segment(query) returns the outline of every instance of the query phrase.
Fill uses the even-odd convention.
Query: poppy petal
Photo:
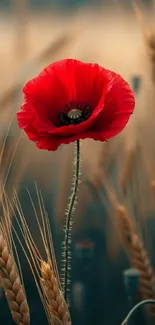
[[[82,102],[92,104],[92,108],[96,106],[107,84],[108,78],[106,70],[95,63],[91,64],[85,63],[75,59],[64,59],[66,60],[61,60],[57,62],[53,63],[44,69],[42,73],[38,77],[49,77],[53,76],[59,80],[66,88],[68,92],[69,96],[69,101]]]
[[[104,108],[98,118],[96,125],[94,125],[95,129],[103,133],[105,138],[108,139],[114,136],[118,133],[122,131],[126,125],[130,117],[133,112],[133,109],[135,105],[135,100],[132,92],[130,88],[128,83],[119,75],[115,74],[115,78],[113,82],[113,84],[109,91],[106,95],[105,100],[105,104]]]
[[[75,135],[68,137],[61,137],[49,136],[41,138],[39,140],[37,144],[37,146],[39,149],[50,150],[48,151],[53,151],[57,150],[60,145],[64,144],[68,144],[77,140],[81,139],[83,140],[87,138],[99,141],[98,137],[98,133],[91,131],[86,132],[88,133],[83,133],[79,135]],[[105,141],[106,139],[104,138],[102,132],[100,136],[100,141]]]
[[[23,91],[27,100],[34,104],[34,106],[38,115],[42,117],[45,121],[50,121],[54,123],[56,123],[58,114],[64,107],[69,101],[69,98],[67,89],[63,83],[53,74],[51,76],[47,75],[38,77],[33,79],[34,80],[29,81],[23,89]]]

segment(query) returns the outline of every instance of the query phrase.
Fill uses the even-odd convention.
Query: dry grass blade
[[[30,323],[30,314],[29,309],[26,298],[25,292],[20,280],[20,279],[14,259],[8,247],[7,242],[4,237],[2,231],[0,231],[0,274],[3,280],[3,285],[7,301],[14,321],[17,325],[29,325]]]
[[[133,0],[132,3],[133,8],[135,12],[138,22],[142,29],[144,37],[146,47],[149,59],[151,63],[152,81],[155,82],[155,31],[151,28],[153,27],[147,27],[146,23],[145,25],[144,23],[144,19],[141,11],[137,4],[137,2]]]
[[[143,15],[142,11],[137,3],[137,1],[136,0],[132,0],[132,6],[136,16],[138,23],[142,30],[145,40],[147,41],[147,39],[150,34],[150,28],[147,27],[147,24]]]
[[[47,299],[50,317],[52,322],[56,325],[61,324],[67,325],[71,324],[70,317],[67,305],[65,301],[62,293],[58,284],[57,278],[55,276],[49,264],[43,261],[41,261],[41,284],[45,295]]]

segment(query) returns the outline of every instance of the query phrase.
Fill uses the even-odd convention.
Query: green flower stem
[[[80,171],[80,140],[77,140],[75,144],[76,148],[75,149],[75,158],[74,163],[75,161],[75,174],[73,180],[73,188],[72,193],[69,204],[68,210],[66,216],[65,232],[64,247],[64,265],[63,269],[64,269],[63,289],[64,297],[67,303],[68,297],[67,291],[69,282],[69,257],[70,259],[69,252],[69,246],[71,239],[72,218],[73,214],[74,207],[75,205],[77,192],[78,188]]]
[[[126,318],[124,320],[121,325],[127,325],[128,322],[130,318],[133,314],[136,310],[137,311],[138,308],[146,304],[155,304],[155,300],[153,299],[146,299],[148,300],[144,300],[135,305],[128,314]]]

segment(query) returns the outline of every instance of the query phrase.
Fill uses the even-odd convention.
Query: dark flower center
[[[58,126],[64,126],[72,124],[76,125],[87,120],[90,116],[92,111],[91,106],[88,104],[80,104],[71,102],[65,106],[63,110],[59,115],[59,119]]]

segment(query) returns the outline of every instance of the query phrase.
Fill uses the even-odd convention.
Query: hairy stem
[[[75,174],[73,180],[73,189],[69,204],[68,210],[66,216],[65,230],[64,249],[64,265],[63,270],[64,268],[63,288],[64,297],[67,303],[67,301],[68,296],[67,292],[69,280],[69,257],[70,259],[69,252],[69,247],[71,239],[71,232],[72,220],[73,212],[76,200],[76,196],[79,182],[80,168],[80,140],[77,140],[75,144],[76,147],[75,152]]]

